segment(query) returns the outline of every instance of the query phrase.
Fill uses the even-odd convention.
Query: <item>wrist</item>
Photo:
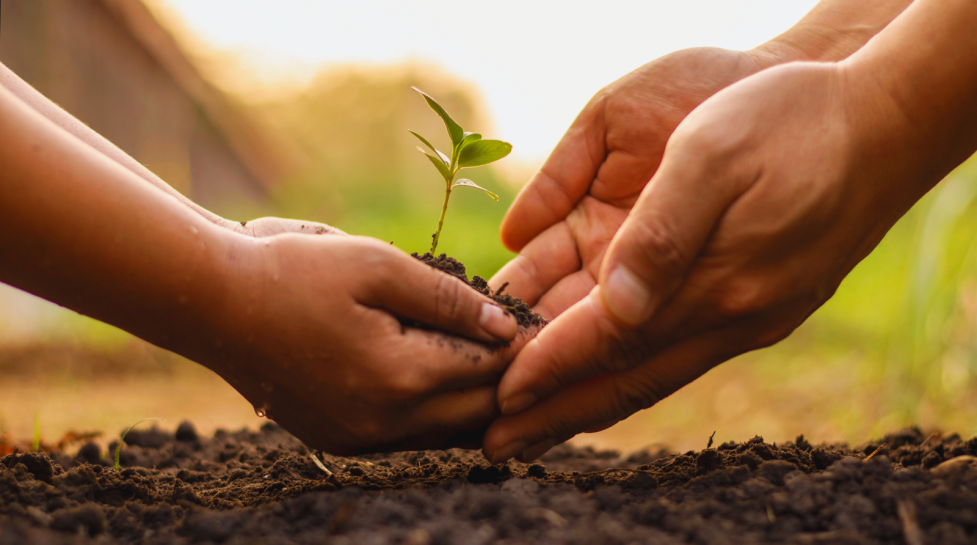
[[[782,34],[750,51],[760,61],[768,67],[778,64],[796,61],[835,62],[843,60],[857,51],[886,27],[911,4],[913,0],[860,0],[856,3],[845,0],[823,0],[798,23]]]
[[[781,64],[798,61],[821,62],[835,62],[845,59],[868,41],[872,37],[812,26],[803,26],[798,25],[785,33],[748,51],[764,69]]]

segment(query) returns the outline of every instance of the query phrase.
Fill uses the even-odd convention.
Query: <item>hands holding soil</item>
[[[241,225],[219,218],[193,205],[109,143],[46,100],[4,69],[0,78],[0,280],[117,327],[206,365],[226,379],[263,413],[269,415],[310,446],[335,453],[480,445],[483,429],[497,414],[494,387],[519,345],[516,320],[481,293],[378,240],[344,235],[321,224],[268,217]],[[404,327],[402,319],[458,335]],[[489,350],[483,342],[512,341],[507,349]]]
[[[323,224],[273,218],[235,224],[201,209],[0,66],[0,280],[118,327],[208,366],[309,446],[337,453],[479,445],[486,425],[484,452],[495,463],[515,456],[527,462],[578,433],[607,427],[658,401],[730,357],[780,341],[817,309],[913,203],[977,148],[977,4],[963,0],[872,0],[825,0],[789,32],[748,53],[703,48],[678,52],[648,64],[603,90],[588,104],[538,174],[524,189],[501,227],[504,243],[521,254],[492,279],[554,321],[534,339],[486,296],[377,240],[346,235]],[[512,341],[506,349],[489,350],[484,342]],[[456,335],[407,327],[413,322]]]
[[[780,37],[793,47],[770,43],[751,55],[705,50],[682,52],[647,65],[601,92],[584,110],[539,173],[521,193],[503,224],[503,241],[521,253],[492,282],[509,281],[554,321],[523,349],[503,378],[498,393],[503,415],[488,431],[483,449],[494,463],[514,456],[529,462],[577,433],[602,429],[664,398],[724,360],[783,339],[829,298],[851,269],[871,251],[897,219],[946,174],[977,149],[977,40],[972,31],[977,12],[972,3],[919,0],[896,19],[906,2],[872,2],[827,13],[823,2],[799,28],[819,28],[815,19],[829,15],[868,17],[861,29],[886,27],[869,44],[842,62],[797,63],[766,69],[701,100],[771,60],[771,52],[793,52],[813,34]],[[696,79],[685,76],[690,64],[703,71]],[[814,42],[823,45],[842,34],[828,33]],[[846,57],[851,40],[831,53]],[[856,36],[863,42],[875,32]]]

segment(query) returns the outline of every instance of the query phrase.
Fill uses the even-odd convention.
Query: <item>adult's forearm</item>
[[[846,58],[859,49],[873,37],[880,32],[911,4],[913,0],[822,0],[794,26],[782,34],[754,49],[754,53],[768,66],[790,61],[838,61]]]
[[[234,234],[217,227],[39,115],[5,88],[0,86],[0,256],[0,280],[168,347],[178,345],[185,332],[202,327],[195,312],[220,300],[222,249]]]
[[[858,94],[850,102],[849,115],[853,122],[870,123],[876,128],[874,139],[856,153],[874,153],[869,147],[887,150],[889,161],[902,174],[898,178],[908,184],[899,193],[914,202],[977,149],[977,3],[970,0],[918,0],[861,50],[841,64]]]
[[[183,195],[112,143],[64,110],[33,88],[5,66],[0,63],[0,86],[5,87],[19,99],[53,123],[144,180],[177,200],[210,222],[226,227],[233,223],[201,207]]]

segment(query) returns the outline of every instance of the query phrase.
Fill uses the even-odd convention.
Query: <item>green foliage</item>
[[[430,251],[434,255],[438,245],[451,193],[457,187],[471,187],[482,191],[498,202],[499,196],[468,179],[454,179],[461,169],[486,165],[504,158],[511,152],[511,144],[497,140],[482,140],[481,134],[465,132],[433,98],[413,86],[415,91],[421,94],[429,106],[440,116],[443,121],[452,145],[450,157],[436,149],[429,141],[414,131],[408,130],[432,151],[433,155],[422,148],[418,147],[436,168],[445,181],[445,193],[440,217],[437,229],[434,234]]]
[[[126,436],[133,428],[142,423],[151,420],[159,420],[159,418],[151,417],[139,421],[133,424],[123,431],[115,450],[114,461],[114,471],[120,471],[120,456],[122,447]]]

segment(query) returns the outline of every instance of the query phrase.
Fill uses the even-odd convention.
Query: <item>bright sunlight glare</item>
[[[650,60],[678,49],[702,45],[746,50],[785,31],[817,3],[813,0],[622,0],[586,1],[496,0],[489,2],[463,2],[439,0],[327,0],[234,0],[162,0],[198,38],[214,49],[236,52],[254,60],[254,66],[265,66],[270,77],[281,76],[282,66],[314,73],[319,65],[357,63],[392,63],[411,59],[434,64],[476,86],[493,118],[497,135],[514,143],[514,154],[522,160],[536,162],[547,154],[588,99],[603,86]]]

